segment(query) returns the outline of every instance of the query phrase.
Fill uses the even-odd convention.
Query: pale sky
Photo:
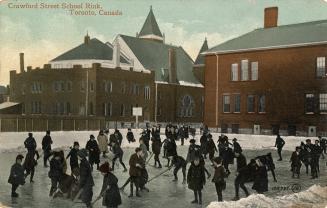
[[[166,37],[166,43],[182,46],[194,60],[206,36],[209,46],[212,47],[225,41],[263,26],[263,12],[265,7],[278,6],[279,10],[279,17],[278,24],[281,25],[327,19],[327,0],[101,0],[95,1],[89,0],[0,0],[0,85],[5,85],[9,83],[9,71],[15,69],[19,72],[19,52],[25,52],[25,67],[30,65],[34,67],[41,66],[62,53],[82,43],[87,30],[92,38],[97,38],[104,42],[112,42],[117,33],[134,36],[140,30],[149,11],[151,4],[160,28]],[[22,4],[27,3],[74,3],[97,2],[101,4],[104,10],[119,10],[123,11],[123,16],[71,16],[67,10],[23,9],[8,9],[8,3]]]

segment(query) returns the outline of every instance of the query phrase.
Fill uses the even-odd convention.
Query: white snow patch
[[[283,196],[279,196],[272,198],[266,196],[261,194],[253,194],[246,198],[243,198],[237,201],[217,202],[211,202],[206,208],[215,208],[240,207],[263,208],[281,208],[279,207],[288,208],[304,208],[308,207],[313,208],[320,208],[327,207],[327,187],[322,187],[318,185],[314,185],[306,190],[301,192]]]
[[[14,106],[19,104],[20,103],[10,102],[5,102],[0,104],[0,109],[3,109]]]
[[[179,84],[183,86],[185,86],[198,87],[202,88],[205,87],[201,84],[197,84],[185,81],[179,81]]]

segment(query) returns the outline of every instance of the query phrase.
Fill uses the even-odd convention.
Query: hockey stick
[[[262,148],[271,148],[276,146],[262,146]]]
[[[153,156],[153,152],[152,152],[149,158],[146,162],[145,165],[147,165],[152,157]]]
[[[75,204],[77,200],[80,196],[83,191],[83,189],[82,187],[76,195],[74,199],[73,200],[73,201]]]
[[[156,178],[157,178],[170,170],[172,169],[170,168],[167,169],[155,176],[148,180],[148,183]]]

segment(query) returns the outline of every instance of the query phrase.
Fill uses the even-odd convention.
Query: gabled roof
[[[12,107],[17,105],[21,103],[11,102],[3,102],[5,103],[0,103],[0,110]]]
[[[83,43],[76,47],[64,53],[52,60],[50,61],[54,61],[75,60],[83,60],[83,59],[87,60],[91,59],[104,60],[112,60],[113,58],[113,49],[109,46],[106,44],[95,38],[92,38],[87,44]],[[121,56],[120,59],[121,63],[128,63],[128,62],[125,58]]]
[[[160,30],[155,17],[152,10],[152,7],[150,7],[150,11],[147,17],[141,30],[139,34],[139,36],[151,35],[155,35],[160,37],[164,37],[163,36]]]
[[[203,54],[200,54],[208,50],[208,47],[207,40],[206,38],[202,46],[196,59],[194,65],[200,65],[205,64],[205,58]]]
[[[316,21],[296,24],[287,25],[269,28],[265,28],[257,29],[251,32],[245,34],[236,38],[225,42],[212,48],[204,53],[231,53],[241,51],[261,50],[268,49],[290,47],[308,45],[320,43],[322,42],[327,43],[327,20]]]
[[[169,62],[169,49],[171,48],[175,49],[176,55],[177,80],[195,84],[200,84],[193,74],[193,61],[185,51],[182,47],[179,47],[158,42],[151,41],[134,37],[124,35],[120,35],[123,40],[128,46],[132,51],[137,58],[144,67],[149,70],[155,71],[155,80],[161,82],[168,82],[168,77],[163,75],[162,71],[168,72]]]

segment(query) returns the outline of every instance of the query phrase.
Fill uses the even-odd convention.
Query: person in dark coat
[[[290,160],[291,164],[292,178],[296,177],[295,176],[296,173],[297,177],[298,178],[299,178],[301,165],[300,155],[301,147],[296,147],[295,151],[292,154]]]
[[[311,170],[313,170],[312,173],[312,178],[318,178],[318,174],[320,170],[319,169],[319,163],[320,155],[321,155],[323,151],[319,144],[319,140],[315,140],[315,144],[312,147],[312,161]]]
[[[12,184],[11,198],[12,197],[18,197],[19,195],[16,191],[19,186],[19,185],[23,185],[25,184],[24,169],[22,165],[22,160],[24,157],[22,154],[17,155],[15,164],[11,166],[10,175],[8,179],[8,183]]]
[[[114,133],[116,138],[117,138],[118,141],[121,146],[123,138],[123,137],[119,130],[117,129],[115,129],[115,133]]]
[[[208,137],[208,132],[207,132],[203,134],[200,139],[201,149],[202,154],[205,160],[207,158],[208,150],[208,140],[207,135]]]
[[[281,156],[282,149],[285,144],[285,141],[281,138],[279,134],[278,134],[276,139],[275,146],[276,148],[277,146],[277,150],[279,157],[278,161],[282,161],[282,154]]]
[[[267,172],[266,165],[263,164],[262,159],[261,161],[258,157],[255,161],[256,163],[256,168],[254,174],[254,182],[252,188],[253,189],[257,191],[257,193],[261,194],[268,191],[268,177]]]
[[[158,168],[162,168],[162,165],[161,165],[159,157],[161,150],[162,142],[161,144],[160,134],[159,137],[155,135],[151,140],[152,140],[152,151],[154,155],[154,161],[155,159],[154,167],[157,167],[157,163],[158,164]]]
[[[79,189],[82,190],[81,195],[82,202],[85,203],[88,208],[91,207],[91,203],[93,195],[93,189],[94,183],[92,173],[92,169],[90,164],[87,160],[86,158],[87,156],[87,151],[86,149],[82,149],[78,151],[78,155],[80,162],[80,170],[79,172],[80,174]]]
[[[37,167],[37,161],[39,158],[40,157],[38,151],[36,150],[29,150],[26,155],[25,160],[23,166],[26,172],[25,175],[25,179],[29,174],[30,176],[30,183],[32,183],[34,182],[33,177],[34,179],[35,169],[36,165]]]
[[[325,154],[327,154],[326,152],[327,150],[326,145],[327,147],[327,142],[326,138],[322,138],[321,136],[318,136],[319,142],[322,149],[322,151],[321,155],[324,160],[325,158]]]
[[[306,170],[306,174],[308,175],[309,168],[310,162],[310,151],[309,153],[306,145],[306,144],[303,143],[305,142],[301,142],[300,147],[301,148],[300,152],[299,157],[301,161],[305,166]]]
[[[188,171],[187,178],[188,188],[192,190],[193,190],[195,199],[190,203],[202,204],[202,189],[206,182],[205,173],[204,169],[202,165],[200,165],[200,161],[199,158],[196,158],[191,164],[191,165]]]
[[[109,164],[110,163],[106,162],[100,166],[99,170],[104,177],[103,179],[103,183],[102,188],[100,194],[98,198],[99,200],[102,196],[103,198],[102,205],[108,208],[116,208],[120,205],[122,204],[121,196],[119,191],[118,184],[118,178],[113,174]]]
[[[167,167],[169,167],[170,161],[169,157],[170,158],[172,156],[177,155],[177,146],[175,140],[171,138],[168,138],[166,149],[167,148],[166,156],[168,161],[168,162],[166,166]]]
[[[185,159],[181,156],[175,155],[170,157],[171,161],[171,164],[169,168],[170,170],[174,165],[175,167],[173,172],[174,176],[174,180],[172,181],[177,181],[178,179],[177,175],[179,170],[182,169],[183,177],[183,182],[181,183],[185,184],[186,182],[186,167],[187,163]]]
[[[28,133],[28,138],[24,141],[24,145],[28,152],[33,151],[35,151],[37,146],[37,145],[32,133]]]
[[[131,129],[132,128],[128,128],[128,131],[126,137],[129,143],[134,142],[136,141],[133,133]]]
[[[190,142],[189,149],[188,148],[187,159],[186,157],[187,162],[193,162],[195,158],[199,158],[201,155],[201,147],[199,145],[195,144],[195,139],[192,139],[188,142]]]
[[[218,152],[217,148],[214,141],[213,142],[212,136],[210,133],[207,138],[208,138],[208,149],[209,157],[210,161],[212,161],[214,157],[215,152]]]
[[[238,143],[236,138],[235,138],[232,140],[233,142],[234,153],[242,153],[242,149],[239,143]]]
[[[237,174],[234,182],[235,190],[235,196],[233,200],[239,200],[239,188],[240,186],[245,193],[247,197],[249,194],[248,190],[247,189],[244,184],[249,180],[251,172],[250,174],[249,170],[250,170],[247,166],[247,164],[245,156],[241,153],[235,153],[235,155],[237,163]]]
[[[135,149],[135,153],[132,155],[131,156],[129,162],[130,170],[129,168],[130,182],[130,193],[129,197],[133,197],[133,185],[135,185],[136,189],[136,195],[137,197],[141,197],[139,193],[139,185],[138,181],[140,176],[141,178],[142,174],[142,168],[144,168],[143,152],[141,148],[139,148],[139,147]]]
[[[94,136],[92,135],[90,135],[90,139],[88,141],[86,145],[86,149],[89,153],[89,162],[93,170],[93,164],[95,164],[97,165],[97,169],[99,168],[100,158],[100,150]]]
[[[114,155],[114,158],[112,160],[112,169],[114,172],[114,168],[116,160],[119,159],[120,164],[122,165],[124,169],[123,172],[126,172],[127,170],[127,169],[123,161],[123,155],[124,153],[122,149],[119,144],[114,141],[112,143],[112,151]]]
[[[43,154],[44,163],[44,167],[48,167],[47,162],[47,161],[51,154],[51,146],[53,142],[51,137],[50,134],[50,130],[47,130],[45,135],[42,140],[42,148],[44,155]]]
[[[75,141],[73,145],[73,149],[72,147],[71,149],[66,158],[66,159],[70,158],[70,162],[71,172],[73,175],[73,171],[76,167],[77,168],[79,169],[78,158],[77,154],[79,150],[79,143]]]
[[[61,161],[60,153],[58,152],[54,152],[53,155],[52,159],[50,161],[50,169],[48,175],[51,180],[51,185],[50,192],[49,196],[52,196],[56,191],[60,182],[63,172],[63,165]]]
[[[228,175],[230,174],[229,165],[230,164],[232,164],[234,159],[234,155],[233,150],[229,147],[229,143],[227,142],[225,142],[222,146],[221,150],[220,148],[221,154],[221,156],[223,160],[223,165],[225,169],[226,170]]]
[[[215,185],[216,191],[218,198],[218,200],[219,202],[223,200],[222,191],[226,189],[226,183],[225,179],[224,179],[227,175],[223,166],[222,165],[222,159],[219,157],[217,157],[213,159],[213,163],[215,170],[215,172],[212,181]]]

